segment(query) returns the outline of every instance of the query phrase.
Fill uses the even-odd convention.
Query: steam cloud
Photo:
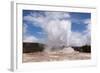
[[[29,14],[31,15],[24,16],[24,20],[33,23],[32,25],[36,26],[37,27],[41,27],[44,31],[47,36],[47,38],[45,42],[46,46],[47,44],[47,47],[51,48],[52,47],[57,47],[55,48],[59,47],[64,46],[66,47],[71,46],[81,46],[89,44],[90,46],[90,39],[91,41],[90,34],[90,26],[91,22],[90,24],[90,19],[84,20],[84,22],[87,26],[87,28],[83,33],[77,32],[71,32],[71,23],[72,23],[71,21],[70,14],[66,12],[44,12],[43,11],[44,15],[33,13]],[[31,42],[34,41],[32,42],[36,41],[35,42],[37,41],[38,43],[38,38],[37,38],[33,36],[27,36],[24,38],[24,42],[25,41],[31,40]],[[25,26],[24,33],[28,31],[26,25],[23,26]],[[39,24],[35,24],[35,22],[37,23]],[[83,34],[84,32],[84,36]]]

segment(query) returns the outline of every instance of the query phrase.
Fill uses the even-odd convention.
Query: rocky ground
[[[91,54],[89,53],[82,53],[75,51],[71,53],[61,52],[47,52],[49,53],[45,52],[41,52],[29,53],[23,53],[22,58],[23,63],[30,62],[37,62],[50,61],[56,61],[69,60],[83,60],[90,59],[91,58]]]

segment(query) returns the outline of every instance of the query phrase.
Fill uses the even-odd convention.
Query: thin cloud
[[[24,41],[22,42],[38,42],[39,41],[36,37],[32,36],[26,36],[25,38],[24,36]]]
[[[78,46],[91,45],[91,34],[90,27],[91,29],[91,25],[90,21],[91,23],[90,19],[85,19],[87,20],[83,20],[83,22],[86,26],[86,30],[85,30],[82,32],[74,32],[74,30],[71,34],[70,39],[70,45],[73,46]]]

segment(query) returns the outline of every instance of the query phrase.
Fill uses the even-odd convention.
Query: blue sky
[[[74,13],[70,13],[72,22],[72,31],[77,31],[81,32],[85,30],[86,30],[86,25],[84,25],[85,23],[84,24],[83,20],[88,19],[92,18],[91,17],[91,14],[89,13],[78,13],[72,12]]]
[[[31,21],[24,20],[24,17],[30,15],[32,14],[30,13],[32,13],[37,16],[41,15],[40,14],[43,15],[43,13],[41,14],[41,11],[37,11],[29,10],[23,10],[23,25],[26,24],[27,25],[27,29],[26,34],[25,32],[23,36],[34,36],[42,41],[41,39],[47,38],[46,37],[46,35],[42,33],[44,33],[44,30],[40,27],[34,25],[36,25],[41,24],[35,21],[31,22]],[[23,31],[24,31],[24,30],[23,29]]]
[[[50,12],[48,11],[44,11],[30,10],[23,10],[23,27],[27,27],[26,26],[28,27],[22,30],[26,32],[23,32],[23,36],[33,36],[39,39],[40,40],[45,40],[47,35],[43,28],[40,26],[43,25],[43,21],[45,21],[47,24],[48,22],[53,20],[54,21],[55,20],[56,22],[58,18],[60,22],[61,21],[64,20],[65,21],[69,20],[71,23],[71,30],[72,32],[76,32],[83,33],[86,29],[87,31],[87,25],[84,21],[88,19],[90,20],[91,18],[91,13],[86,13],[72,12],[59,12],[59,11],[54,13],[57,13],[53,15],[53,14],[50,14],[51,13],[52,13],[52,11]],[[65,15],[60,15],[62,13]],[[48,26],[43,26],[46,27]],[[58,12],[58,16],[57,14]],[[48,13],[49,12],[49,14]]]

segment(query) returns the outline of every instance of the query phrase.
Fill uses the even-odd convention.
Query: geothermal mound
[[[43,51],[46,53],[51,54],[64,53],[74,53],[75,52],[73,48],[69,47],[67,48],[59,49],[59,48],[56,50],[47,50],[47,48]]]

